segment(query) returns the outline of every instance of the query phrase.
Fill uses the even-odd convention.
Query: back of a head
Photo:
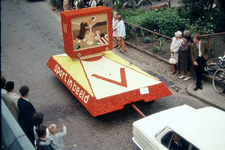
[[[20,87],[19,91],[21,95],[22,96],[26,96],[27,95],[29,91],[29,87],[27,86],[21,86],[21,89]]]
[[[48,128],[51,133],[54,134],[55,134],[57,126],[55,125],[57,124],[51,124]]]
[[[39,137],[43,137],[44,136],[46,132],[46,128],[48,128],[44,125],[38,125],[35,130],[37,134]]]
[[[8,81],[5,86],[6,91],[9,92],[13,90],[14,88],[14,82],[12,81]]]
[[[6,79],[5,78],[1,78],[1,88],[5,88],[6,83]]]
[[[32,122],[34,126],[36,126],[42,124],[43,122],[44,115],[41,113],[35,113],[32,117]]]
[[[185,36],[190,36],[191,38],[191,34],[190,31],[186,30],[183,32],[184,37]]]

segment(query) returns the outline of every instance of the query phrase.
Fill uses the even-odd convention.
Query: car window
[[[172,139],[173,133],[175,132],[169,131],[171,132],[167,132],[161,139],[161,142],[164,146],[168,148],[169,146],[169,144]]]
[[[166,133],[165,134],[161,139],[161,142],[164,146],[170,150],[199,150],[198,148],[190,143],[178,134],[172,131],[170,131]]]
[[[197,147],[191,144],[186,140],[178,134],[172,131],[167,132],[161,139],[161,142],[164,146],[170,150],[181,150],[179,149],[186,150],[200,150]]]

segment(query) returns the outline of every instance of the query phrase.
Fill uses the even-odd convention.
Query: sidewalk
[[[199,90],[195,91],[193,90],[195,86],[195,85],[196,84],[192,83],[187,86],[187,93],[192,96],[210,105],[225,111],[225,94],[223,93],[220,94],[216,92],[213,88],[212,83],[208,82],[204,82],[203,86],[203,90]]]

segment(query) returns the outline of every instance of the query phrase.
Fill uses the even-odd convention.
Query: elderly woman
[[[170,47],[171,57],[174,57],[178,63],[178,54],[179,48],[182,42],[183,42],[181,38],[182,37],[182,33],[181,31],[177,31],[176,33],[175,31],[175,37],[172,38],[172,42]],[[175,73],[176,71],[176,65],[174,64],[172,64],[172,70],[171,75]]]
[[[183,36],[183,41],[180,47],[179,48],[179,58],[178,65],[179,69],[182,73],[182,74],[179,78],[184,80],[185,81],[189,80],[190,78],[191,80],[190,71],[192,62],[191,59],[191,43],[190,41],[191,37],[189,33],[185,33]]]

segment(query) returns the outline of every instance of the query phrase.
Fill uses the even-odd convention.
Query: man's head
[[[32,117],[32,122],[34,126],[36,126],[42,124],[43,122],[44,115],[41,113],[35,113]]]
[[[29,87],[27,86],[21,86],[21,89],[20,87],[19,91],[22,97],[28,97],[29,89]]]
[[[194,42],[194,43],[198,43],[201,39],[201,35],[199,34],[197,34],[193,36],[194,40],[193,38]]]
[[[6,91],[9,92],[13,92],[14,88],[14,82],[12,81],[8,81],[5,86]]]
[[[173,139],[174,141],[179,143],[180,141],[180,136],[178,134],[174,133]]]
[[[45,138],[47,133],[46,132],[46,128],[48,128],[44,125],[38,125],[35,130],[37,134],[39,137],[40,138]]]

